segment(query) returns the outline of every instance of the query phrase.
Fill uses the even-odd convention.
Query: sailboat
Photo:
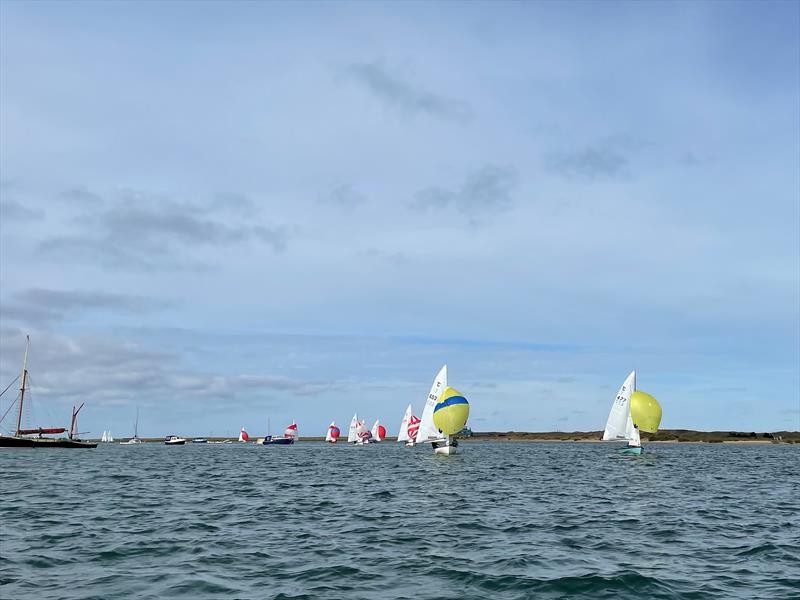
[[[434,409],[442,393],[447,387],[447,365],[445,364],[440,370],[435,378],[426,401],[421,418],[416,438],[416,443],[430,442],[436,451],[440,445],[449,446],[447,437],[442,434],[434,424],[433,419]]]
[[[386,430],[384,426],[380,424],[379,419],[376,419],[371,430],[371,440],[374,442],[380,442],[384,440],[386,436]]]
[[[101,439],[100,441],[104,443],[113,443],[114,439],[109,429],[109,431],[104,430],[102,434]]]
[[[400,426],[397,441],[400,442],[405,442],[407,447],[412,447],[415,445],[421,419],[412,414],[412,405],[410,403],[407,408]]]
[[[606,441],[627,441],[627,446],[620,449],[620,453],[633,454],[641,454],[643,451],[640,438],[640,425],[643,431],[653,432],[657,431],[661,417],[661,408],[657,401],[650,395],[636,390],[636,372],[632,371],[621,386],[612,405],[602,439]]]
[[[139,412],[137,407],[136,416],[134,430],[134,434],[132,438],[125,442],[121,442],[120,445],[130,445],[141,444],[142,440],[138,436],[138,420]]]
[[[242,427],[239,435],[238,442],[242,442],[245,443],[249,440],[249,436],[244,427]]]
[[[372,440],[372,435],[371,431],[367,429],[363,420],[357,422],[356,431],[357,438],[356,445],[364,445],[370,443]]]
[[[16,428],[13,435],[0,435],[0,447],[77,448],[96,448],[98,443],[81,440],[77,429],[77,415],[83,407],[83,402],[77,409],[73,406],[68,438],[52,438],[44,437],[45,434],[58,434],[67,431],[64,427],[46,428],[22,429],[22,422],[26,391],[29,389],[29,376],[27,367],[30,342],[30,336],[26,336],[26,346],[21,377],[20,393],[17,400],[18,408]]]
[[[336,444],[338,439],[340,436],[340,432],[339,428],[335,425],[335,421],[328,426],[325,441],[332,444]]]

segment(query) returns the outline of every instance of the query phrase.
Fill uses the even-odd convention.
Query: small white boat
[[[178,436],[171,435],[166,436],[164,441],[165,445],[183,445],[186,443],[186,439]]]

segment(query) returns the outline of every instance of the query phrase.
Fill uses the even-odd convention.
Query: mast
[[[138,439],[138,418],[139,410],[137,406],[135,425],[134,436],[134,438]]]
[[[76,409],[73,405],[71,424],[70,426],[69,437],[71,440],[77,436],[77,417],[78,413],[84,405],[84,402]]]
[[[19,405],[16,436],[20,436],[21,424],[23,411],[24,393],[27,386],[27,364],[30,339],[29,341],[29,335],[26,335],[26,348],[24,358],[22,377],[22,381],[20,391],[21,392]]]

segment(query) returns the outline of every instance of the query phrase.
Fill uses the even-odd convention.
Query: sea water
[[[409,449],[392,442],[358,447],[303,442],[287,447],[244,445],[102,445],[95,450],[0,450],[0,597],[9,599],[232,598],[504,598],[794,598],[800,597],[800,445],[650,444],[644,456],[616,455],[613,445],[586,443],[532,443],[462,442],[460,456],[436,456],[427,445]]]

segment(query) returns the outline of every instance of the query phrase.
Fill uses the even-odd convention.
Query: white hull
[[[441,446],[434,449],[435,454],[448,455],[452,455],[458,453],[457,447],[450,445],[446,446]]]
[[[408,447],[415,447],[416,445],[416,443],[412,441],[408,441],[410,442],[406,442],[405,446]]]

